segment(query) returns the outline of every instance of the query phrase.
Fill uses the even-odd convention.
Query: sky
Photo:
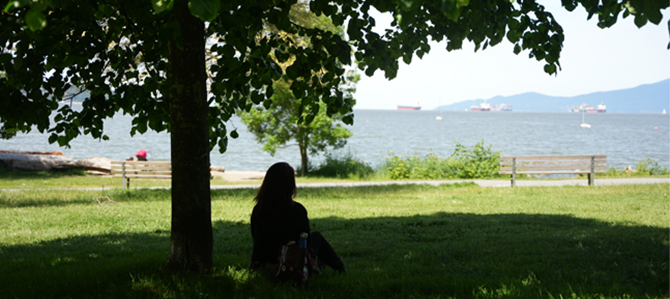
[[[497,96],[509,96],[530,92],[535,92],[552,96],[573,96],[602,91],[624,89],[657,82],[670,78],[670,51],[666,49],[670,39],[668,28],[669,10],[663,10],[664,20],[658,25],[648,23],[640,29],[634,25],[632,16],[624,19],[620,17],[615,25],[607,29],[597,28],[597,15],[587,21],[587,14],[581,6],[570,13],[560,6],[560,1],[541,1],[563,28],[565,37],[560,60],[562,69],[556,77],[543,72],[544,63],[528,57],[528,50],[517,55],[513,54],[513,45],[505,39],[500,45],[475,52],[473,43],[464,43],[463,49],[450,52],[446,51],[444,42],[431,44],[431,52],[420,59],[416,55],[409,66],[401,61],[397,77],[390,81],[384,78],[383,72],[377,71],[371,78],[362,73],[355,96],[357,103],[354,109],[397,109],[397,105],[414,105],[418,102],[424,111],[440,106],[467,100],[488,99]],[[391,22],[391,16],[377,13],[376,24],[387,24]]]

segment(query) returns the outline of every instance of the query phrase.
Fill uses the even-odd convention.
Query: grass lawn
[[[669,286],[669,250],[670,188],[669,184],[584,187],[580,186],[504,188],[482,188],[470,183],[435,187],[424,185],[401,185],[348,188],[308,188],[299,190],[297,200],[308,208],[312,229],[323,232],[347,265],[347,275],[339,276],[328,269],[320,276],[312,278],[307,289],[297,290],[270,282],[266,273],[248,271],[252,245],[249,222],[255,190],[245,189],[212,191],[212,219],[214,231],[214,274],[206,277],[173,275],[165,269],[170,233],[170,190],[109,190],[101,191],[43,190],[0,191],[0,298],[352,298],[667,298]],[[50,181],[49,177],[22,178],[30,184],[37,180]],[[61,181],[52,187],[66,187]],[[3,178],[0,188],[8,188]]]

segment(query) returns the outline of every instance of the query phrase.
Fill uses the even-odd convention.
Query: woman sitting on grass
[[[289,164],[281,162],[273,165],[268,169],[262,184],[255,198],[256,203],[251,216],[251,226],[252,236],[254,240],[252,256],[252,268],[261,268],[268,264],[278,264],[278,254],[280,247],[291,241],[298,242],[301,233],[306,232],[308,236],[307,246],[310,250],[311,255],[316,258],[318,264],[329,266],[341,273],[345,272],[344,265],[331,246],[319,232],[310,232],[310,228],[307,210],[299,203],[293,200],[297,192],[295,181],[295,171]]]

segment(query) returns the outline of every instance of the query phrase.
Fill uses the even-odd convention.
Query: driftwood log
[[[76,161],[71,157],[66,157],[61,155],[37,154],[27,154],[14,152],[8,153],[0,153],[0,163],[4,164],[9,170],[16,171],[47,171],[56,170],[79,169],[101,173],[110,173],[111,169],[111,160],[103,157],[91,158]]]
[[[62,152],[30,151],[0,151],[0,165],[5,165],[9,170],[16,171],[45,171],[75,169],[81,169],[86,171],[91,174],[99,174],[103,175],[111,173],[112,166],[111,159],[103,157],[94,157],[75,161],[72,157],[63,156]],[[223,174],[226,168],[222,166],[211,166],[211,170],[212,174]]]
[[[21,154],[40,155],[46,155],[59,156],[63,156],[63,153],[60,151],[8,151],[0,150],[0,154]]]

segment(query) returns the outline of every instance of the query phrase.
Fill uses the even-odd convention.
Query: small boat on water
[[[436,120],[441,121],[443,119],[441,111],[441,106],[440,104],[441,100],[438,100],[438,108],[436,108],[440,111],[439,112],[438,116],[436,116]]]
[[[584,112],[582,112],[582,122],[579,126],[582,128],[591,128],[591,125],[587,123],[585,123],[584,118]]]

